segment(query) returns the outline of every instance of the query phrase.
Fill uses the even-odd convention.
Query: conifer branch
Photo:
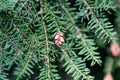
[[[51,67],[50,63],[49,50],[50,50],[48,44],[48,38],[46,26],[43,15],[41,13],[42,22],[43,28],[44,26],[44,31],[46,42],[46,50],[45,59],[45,63],[43,64],[47,65],[47,78],[50,80],[51,80],[51,76],[50,72],[51,74],[50,65]],[[43,12],[42,8],[41,9]]]
[[[99,64],[102,62],[99,61],[95,58],[94,57],[93,53],[89,47],[88,46],[83,36],[82,35],[81,31],[76,24],[75,21],[68,10],[66,9],[64,5],[61,4],[62,7],[66,13],[69,17],[72,23],[74,24],[75,28],[81,39],[83,44],[84,44],[84,47],[86,47],[87,51],[93,60]],[[61,0],[59,0],[59,1],[60,1]]]
[[[80,71],[76,65],[75,63],[74,65],[74,63],[66,52],[62,49],[61,51],[63,52],[67,59],[68,58],[69,59],[71,63],[75,68],[85,79],[89,80],[91,79],[89,79]]]
[[[30,6],[26,13],[22,16],[23,18],[28,14],[29,14],[33,7],[31,6]]]
[[[84,38],[81,38],[82,41],[87,50],[92,58],[93,61],[94,59],[96,63],[97,62],[99,65],[100,63],[100,61],[95,58],[93,54],[93,50],[92,52],[91,49],[88,47]],[[82,35],[81,34],[81,36],[82,36]]]
[[[17,28],[16,24],[13,24],[14,28],[20,33],[20,35],[25,37],[25,35]],[[27,40],[23,38],[23,42],[25,42],[28,46],[28,41]]]
[[[46,27],[43,16],[41,13],[43,27],[44,27],[44,31],[46,40],[46,45],[47,55],[46,53],[45,58],[47,63],[48,71],[47,75],[48,73],[48,79],[50,80],[51,79],[50,76],[50,63],[48,51],[49,50],[48,41],[47,32]],[[41,9],[42,9],[42,8],[41,7]]]
[[[34,63],[32,61],[33,58],[32,58],[34,51],[32,49],[32,45],[29,43],[28,42],[24,37],[27,35],[24,35],[16,25],[17,24],[13,24],[14,27],[18,32],[21,36],[23,36],[22,40],[23,38],[23,42],[25,42],[25,44],[30,48],[27,50],[31,49],[31,51],[28,57],[27,58],[26,62],[22,64],[25,64],[21,66],[23,67],[22,68],[21,70],[18,66],[18,72],[20,69],[20,73],[18,75],[16,72],[17,76],[17,80],[18,80],[23,77],[24,74],[27,74],[29,77],[29,74],[25,71],[29,71],[29,73],[33,74],[33,72],[28,69],[32,67]],[[20,55],[18,55],[13,59],[18,59],[16,58]],[[36,40],[36,38],[34,39]],[[36,42],[37,42],[38,41],[36,41]],[[23,53],[22,52],[22,54],[23,54]],[[20,62],[20,61],[19,60],[19,62]],[[32,65],[31,66],[31,64],[32,64]]]
[[[31,51],[30,53],[27,60],[26,61],[26,62],[23,68],[17,78],[17,80],[19,80],[19,79],[25,72],[29,64],[30,60],[32,57],[33,53]]]
[[[13,64],[14,61],[15,63],[19,55],[20,56],[22,53],[23,55],[23,52],[12,39],[13,38],[11,38],[6,34],[4,34],[6,38],[7,38],[10,43],[10,45],[12,45],[14,49],[11,49],[15,51],[16,52],[11,54],[13,54],[16,55],[12,57],[9,61],[9,63],[4,64],[9,66],[8,67],[8,68],[5,69],[8,70],[9,70]],[[7,46],[4,48],[5,50],[9,48],[11,46]],[[14,54],[17,53],[17,55]],[[7,44],[6,43],[6,45],[7,45]],[[2,50],[2,47],[1,48]]]
[[[58,29],[59,31],[59,26],[57,21],[56,16],[53,12],[53,11],[49,9],[50,8],[46,6],[47,4],[46,3],[42,4],[41,2],[41,6],[44,7],[46,8],[44,9],[46,9],[50,12],[53,17],[53,19],[55,22],[56,26]]]
[[[95,23],[95,24],[100,26],[98,27],[103,31],[106,36],[110,38],[110,40],[114,41],[113,35],[112,37],[110,34],[111,33],[108,33],[102,25],[98,18],[96,16],[92,8],[87,2],[86,0],[82,0],[83,2],[87,7],[87,9],[89,9],[91,13],[93,18],[96,22]]]
[[[29,19],[29,23],[27,24],[24,25],[29,29],[29,30],[31,33],[32,35],[33,33],[30,28],[29,26],[30,26],[39,15],[40,13],[41,15],[42,11],[41,9],[40,11],[36,12],[37,13],[33,15],[31,20],[31,18],[27,18]],[[27,10],[27,12],[20,18],[24,18],[25,15],[28,15],[26,14],[31,12],[29,11],[32,10],[32,7],[30,7],[31,9]]]
[[[91,7],[87,7],[88,10],[93,9],[101,9],[102,7],[102,9],[106,8],[110,8],[110,9],[114,7],[112,6],[107,5],[105,6],[97,6]]]
[[[13,64],[13,62],[17,59],[19,55],[23,54],[23,51],[19,49],[11,39],[10,38],[10,42],[15,46],[15,50],[19,51],[17,53],[17,55],[9,62]]]
[[[7,74],[2,71],[0,73],[1,76],[0,77],[1,80],[10,80],[8,79],[7,79],[7,75],[9,74]],[[0,69],[1,71],[1,67],[0,65]]]
[[[21,11],[25,6],[28,2],[30,0],[26,0],[22,5],[22,8],[21,6],[18,12],[18,13],[21,12]]]
[[[96,51],[97,47],[95,43],[96,37],[94,40],[93,36],[98,37],[96,38],[101,39],[105,42],[106,40],[107,42],[116,40],[115,37],[116,33],[114,31],[113,27],[107,18],[108,17],[110,17],[103,13],[104,10],[106,14],[111,12],[111,10],[115,10],[116,5],[112,4],[112,0],[106,1],[108,0],[91,0],[93,1],[87,0],[77,0],[73,1],[74,3],[70,4],[72,1],[70,0],[1,0],[0,3],[0,80],[8,80],[8,78],[12,79],[21,80],[25,79],[26,80],[30,79],[47,80],[56,80],[60,78],[59,74],[61,74],[61,70],[59,73],[58,69],[60,65],[56,63],[57,61],[55,60],[61,59],[63,64],[64,69],[66,74],[70,74],[73,79],[76,80],[94,80],[94,77],[90,75],[90,70],[87,68],[86,61],[91,61],[91,66],[95,65],[96,63],[100,65],[102,61],[101,61],[99,53]],[[57,45],[57,44],[56,40],[63,42],[64,43],[59,43],[62,45]],[[112,70],[111,66],[107,67],[108,68],[110,72]],[[61,35],[57,36],[57,32],[61,32]],[[108,65],[113,65],[113,61],[110,61],[112,62],[112,63]],[[91,35],[91,32],[95,32],[93,33]],[[11,71],[13,72],[11,76]],[[57,37],[59,37],[59,40],[58,39]]]
[[[47,52],[49,48],[48,45],[48,40],[46,27],[43,16],[41,13],[43,27],[44,27],[44,31],[46,40],[46,46]],[[41,9],[42,9],[42,8],[41,7]]]
[[[91,78],[86,76],[86,74],[82,72],[74,62],[66,52],[64,49],[61,49],[61,50],[64,54],[68,61],[70,61],[70,65],[71,65],[75,68],[79,75],[80,74],[83,78],[81,79],[90,80],[91,80]],[[74,74],[73,77],[78,76]],[[65,64],[68,63],[67,61]],[[78,79],[80,79],[79,77]],[[71,67],[71,69],[72,69],[72,68]]]
[[[15,0],[15,2],[12,8],[13,10],[15,7],[17,3],[18,5],[19,0]]]

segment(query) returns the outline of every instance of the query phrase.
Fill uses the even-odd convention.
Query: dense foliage
[[[86,64],[88,62],[90,62],[89,68],[95,65],[96,64],[101,65],[102,62],[101,57],[99,52],[97,52],[99,45],[96,44],[98,40],[103,44],[109,44],[112,42],[117,41],[117,34],[114,30],[114,26],[111,23],[109,19],[108,15],[111,15],[113,10],[115,12],[117,8],[117,6],[114,0],[0,0],[0,80],[28,80],[32,78],[32,80],[56,80],[63,76],[60,76],[59,71],[61,67],[64,67],[64,72],[65,70],[66,74],[70,74],[73,79],[76,80],[94,80],[94,76],[90,74],[90,70]],[[58,32],[60,32],[65,36],[62,36],[65,41],[65,42],[60,45],[56,45],[54,38]]]

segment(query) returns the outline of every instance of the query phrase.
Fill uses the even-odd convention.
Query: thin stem
[[[74,68],[82,75],[84,79],[89,80],[91,80],[87,77],[86,76],[83,72],[81,72],[74,62],[72,61],[74,60],[71,60],[70,56],[66,53],[64,49],[61,49],[61,50],[68,59],[70,60],[71,64],[71,66],[72,64]]]
[[[92,59],[99,64],[99,61],[93,57],[95,56],[93,55],[91,50],[87,45],[87,43],[86,43],[84,38],[81,39],[84,45],[88,51]]]
[[[109,33],[107,33],[107,32],[103,27],[101,24],[101,23],[97,18],[93,10],[89,4],[88,4],[86,0],[81,0],[85,3],[83,4],[86,4],[87,7],[90,11],[92,15],[95,19],[96,20],[96,24],[98,24],[100,29],[102,29],[102,32],[103,30],[107,37],[108,35],[109,37],[112,41],[114,41],[112,37],[111,37]]]
[[[18,12],[19,13],[25,6],[28,2],[30,0],[26,0],[22,5],[22,8],[21,6]]]
[[[69,12],[65,7],[65,6],[61,4],[61,5],[63,9],[68,15],[69,16],[71,21],[74,25],[76,30],[77,30],[77,33],[80,33],[80,36],[84,45],[86,48],[92,59],[98,63],[100,62],[98,60],[94,58],[94,56],[91,51],[87,45],[87,44],[83,36],[82,35],[81,31],[76,24],[73,18]],[[58,0],[60,1],[62,0]]]
[[[52,15],[55,22],[56,27],[58,28],[58,32],[59,30],[59,26],[57,21],[56,16],[53,12],[53,11],[49,9],[46,5],[46,2],[45,5],[41,3],[41,6],[46,8],[51,14]]]
[[[46,48],[48,52],[49,47],[48,46],[48,42],[47,31],[46,27],[43,16],[41,13],[43,27],[44,27],[44,31],[46,40]]]
[[[47,72],[48,78],[50,80],[50,65],[49,52],[48,54],[49,49],[48,42],[47,31],[46,26],[44,20],[43,15],[41,14],[43,26],[44,27],[44,31],[46,39],[46,47],[47,53],[45,57],[47,60],[48,74]],[[41,9],[42,9],[42,8],[41,7]]]
[[[30,52],[29,56],[26,62],[24,67],[21,72],[17,78],[17,80],[19,80],[19,78],[25,71],[28,65],[33,54],[34,53]]]
[[[106,5],[107,6],[101,6],[89,7],[86,9],[92,8],[90,9],[94,9],[105,8],[112,8],[114,6],[110,6]]]
[[[110,60],[110,63],[108,67],[108,72],[106,73],[111,73],[112,71],[112,69],[114,61],[112,57]]]

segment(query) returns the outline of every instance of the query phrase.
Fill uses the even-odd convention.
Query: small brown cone
[[[64,43],[65,42],[63,33],[61,32],[59,30],[55,36],[54,40],[56,45],[58,45],[58,46]]]

